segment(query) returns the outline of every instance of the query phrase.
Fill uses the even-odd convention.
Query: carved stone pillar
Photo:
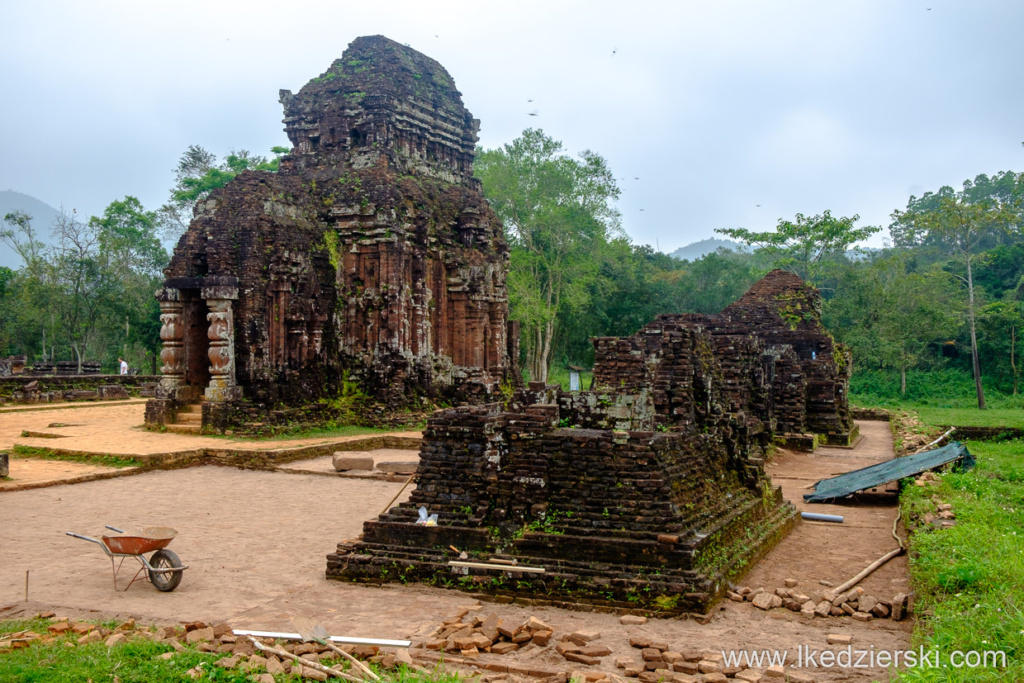
[[[210,322],[208,332],[209,343],[208,356],[211,363],[210,369],[211,377],[209,385],[205,391],[206,400],[213,402],[225,402],[241,398],[241,388],[236,385],[234,357],[234,338],[232,301],[238,297],[237,287],[211,287],[202,289],[202,296],[206,300],[209,311],[207,317]]]
[[[183,306],[180,300],[180,290],[172,288],[161,288],[155,293],[161,310],[160,320],[162,324],[160,334],[162,345],[160,356],[162,363],[161,372],[162,376],[157,394],[159,398],[183,400],[186,389],[184,377],[184,322],[182,316]]]

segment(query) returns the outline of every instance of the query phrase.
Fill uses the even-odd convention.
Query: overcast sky
[[[1024,90],[1019,73],[1024,62],[1024,2],[972,0],[686,2],[519,0],[504,2],[279,1],[67,2],[0,0],[4,38],[0,45],[4,100],[0,112],[0,189],[16,190],[89,217],[124,195],[134,195],[153,210],[166,200],[178,158],[190,143],[221,155],[240,148],[266,154],[273,145],[286,145],[278,89],[298,90],[330,65],[356,36],[382,34],[438,60],[452,75],[468,109],[482,121],[481,144],[489,148],[508,143],[528,126],[540,127],[575,153],[588,148],[606,157],[621,183],[623,225],[634,241],[670,250],[713,235],[714,228],[771,229],[779,219],[831,210],[836,215],[860,214],[861,224],[887,225],[889,214],[915,195],[986,173],[1024,169]]]

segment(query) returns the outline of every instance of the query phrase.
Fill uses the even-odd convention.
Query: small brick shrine
[[[196,216],[176,248],[157,297],[161,307],[162,379],[157,398],[147,404],[147,425],[169,425],[186,404],[202,401],[202,429],[216,432],[274,421],[296,423],[331,417],[344,395],[361,394],[382,411],[422,407],[425,398],[463,403],[493,400],[501,384],[518,385],[518,328],[508,321],[506,279],[508,252],[500,222],[489,207],[471,170],[479,122],[466,110],[449,74],[434,60],[381,36],[357,38],[330,68],[295,94],[281,90],[285,129],[294,147],[276,173],[247,171],[197,205]]]
[[[795,525],[798,513],[766,476],[762,457],[780,430],[823,429],[828,440],[849,442],[855,431],[846,400],[851,358],[820,326],[820,295],[790,273],[773,271],[719,316],[663,315],[629,338],[596,338],[595,390],[569,393],[538,382],[516,392],[510,404],[459,407],[434,414],[425,432],[415,490],[410,500],[367,522],[361,540],[341,542],[327,561],[327,578],[364,582],[421,581],[494,595],[499,600],[520,600],[591,609],[642,609],[654,613],[707,612],[730,580],[742,574]],[[449,566],[463,551],[475,562],[542,567],[545,573]],[[420,505],[438,515],[438,526],[416,525]]]

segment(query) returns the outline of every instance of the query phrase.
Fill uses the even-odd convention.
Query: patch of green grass
[[[103,641],[77,646],[77,635],[64,635],[47,642],[35,642],[28,647],[0,654],[0,681],[16,681],[20,683],[40,683],[56,681],[63,683],[82,683],[119,680],[123,683],[175,683],[191,680],[186,672],[193,667],[202,666],[204,673],[199,680],[217,683],[251,683],[254,673],[215,667],[214,662],[228,655],[200,652],[192,645],[167,660],[159,656],[174,651],[170,646],[139,637],[131,637],[128,641],[108,648]],[[385,683],[459,683],[459,676],[436,671],[426,675],[403,668],[396,671],[377,671]],[[19,632],[27,629],[44,636],[51,620],[34,619],[0,621],[0,635]],[[298,682],[304,679],[291,675],[277,675],[276,681]]]
[[[899,673],[899,681],[1024,681],[1024,466],[1021,462],[1024,441],[967,443],[978,464],[974,471],[944,474],[939,487],[907,487],[900,498],[904,515],[935,511],[931,496],[952,504],[957,524],[948,530],[924,528],[912,534],[910,572],[916,594],[917,622],[913,644],[936,649],[945,657],[956,651],[1005,651],[1007,669],[914,669]]]
[[[79,455],[60,453],[47,448],[41,448],[18,445],[14,445],[11,452],[15,458],[32,458],[78,462],[95,465],[120,468],[129,467],[140,467],[146,465],[144,461],[129,457],[117,455]]]
[[[293,431],[286,431],[268,436],[252,437],[225,436],[219,437],[237,441],[284,441],[313,438],[327,438],[347,436],[386,434],[398,431],[410,431],[421,430],[425,427],[425,423],[411,426],[388,428],[379,428],[350,425],[328,426],[316,428],[297,429]]]
[[[927,424],[947,426],[964,426],[1024,428],[1024,410],[1017,408],[990,408],[983,411],[976,408],[944,408],[928,406],[918,406],[913,408],[918,414],[921,420]]]
[[[569,370],[564,367],[555,366],[550,369],[547,381],[548,384],[559,384],[563,391],[568,391],[570,386],[569,379]],[[584,391],[589,390],[593,374],[589,371],[580,372],[580,388]]]

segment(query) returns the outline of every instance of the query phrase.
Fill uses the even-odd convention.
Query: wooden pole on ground
[[[416,475],[414,472],[406,481],[402,488],[399,491],[383,509],[380,514],[386,513],[397,499],[411,482],[412,482]]]

